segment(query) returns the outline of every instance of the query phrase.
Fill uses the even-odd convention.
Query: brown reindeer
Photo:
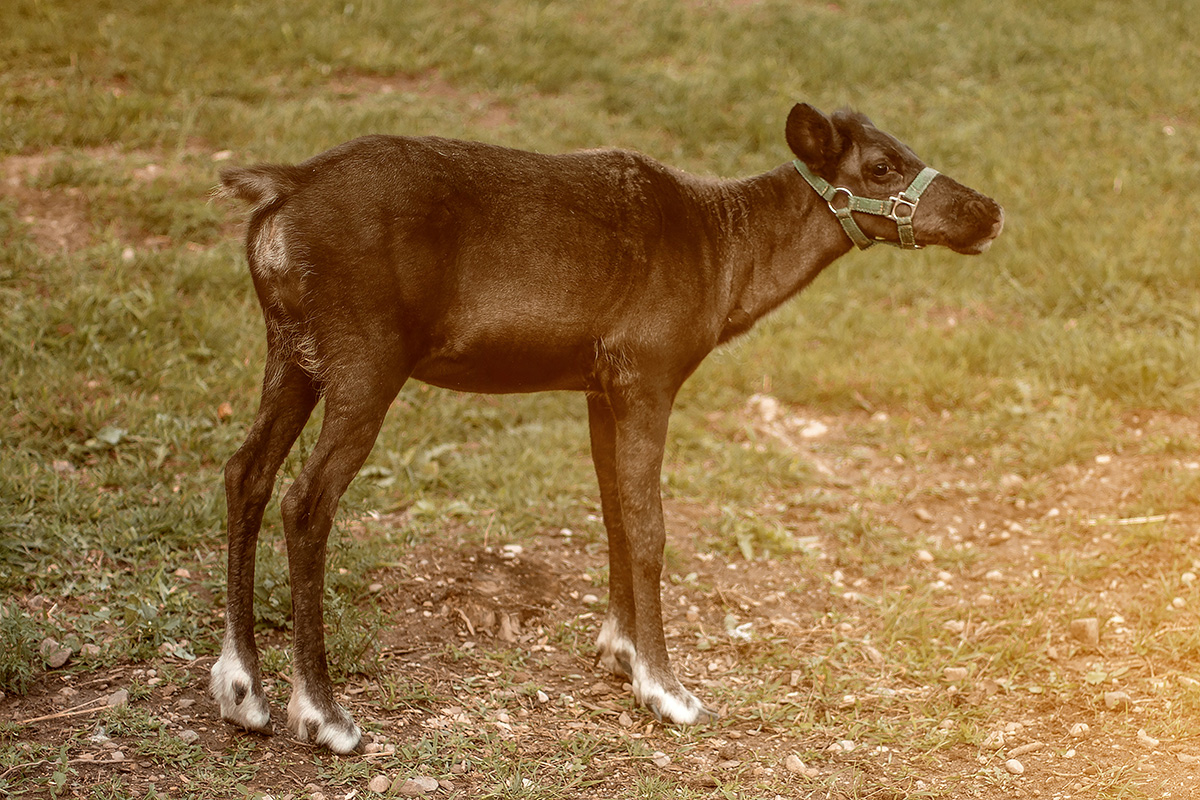
[[[293,596],[294,678],[287,723],[297,738],[346,754],[360,746],[360,730],[335,699],[326,664],[322,604],[326,542],[339,499],[368,456],[392,400],[409,377],[459,391],[497,393],[569,390],[585,392],[610,562],[609,608],[597,643],[599,664],[630,679],[636,698],[662,720],[689,725],[714,717],[671,671],[662,626],[660,583],[665,538],[659,478],[670,412],[678,389],[708,354],[801,290],[854,244],[941,245],[967,255],[984,252],[1002,228],[1003,212],[996,202],[926,167],[913,151],[854,112],[826,115],[803,103],[789,113],[785,137],[797,160],[750,179],[696,178],[636,153],[612,148],[554,156],[448,139],[369,136],[345,143],[298,165],[264,165],[223,171],[223,191],[253,206],[247,239],[249,268],[265,319],[268,347],[260,408],[245,441],[225,467],[229,536],[226,633],[210,682],[224,719],[251,730],[270,730],[270,711],[260,678],[252,607],[256,537],[280,466],[321,396],[327,403],[318,442],[281,503]]]

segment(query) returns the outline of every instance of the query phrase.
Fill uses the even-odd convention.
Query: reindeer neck
[[[727,278],[729,308],[726,324],[720,335],[722,342],[745,332],[758,320],[803,289],[827,266],[853,247],[824,201],[802,180],[792,165],[788,163],[772,171],[749,179],[725,182],[720,185],[721,203],[727,232],[722,265]]]

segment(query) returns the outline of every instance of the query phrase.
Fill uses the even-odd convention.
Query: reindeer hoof
[[[294,692],[288,707],[288,727],[298,741],[311,743],[328,749],[337,754],[343,755],[359,752],[362,747],[361,732],[349,714],[335,703],[328,708],[320,708],[298,688]]]
[[[718,713],[702,704],[697,697],[686,691],[687,698],[682,698],[672,695],[666,695],[645,701],[647,707],[660,722],[682,725],[703,725],[716,721],[719,717]]]
[[[672,675],[668,681],[661,681],[651,677],[647,674],[640,674],[635,677],[633,686],[635,697],[662,722],[684,725],[705,724],[716,720],[719,715],[714,711],[708,708],[694,695],[683,687]]]
[[[632,679],[636,660],[636,652],[633,642],[626,636],[618,631],[615,624],[608,618],[602,626],[597,643],[596,663],[611,673],[627,679]]]
[[[273,733],[270,721],[270,708],[260,684],[254,680],[239,658],[230,651],[224,651],[211,670],[210,688],[211,694],[218,703],[222,719],[245,729],[269,735]]]

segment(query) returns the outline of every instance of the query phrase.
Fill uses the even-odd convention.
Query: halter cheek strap
[[[905,249],[921,249],[916,243],[913,228],[913,217],[922,194],[939,172],[931,167],[925,167],[914,179],[906,189],[886,200],[856,196],[847,188],[834,186],[814,173],[801,161],[797,159],[793,163],[798,172],[827,203],[854,244],[864,250],[881,241]],[[900,240],[898,244],[884,240],[871,239],[861,229],[853,218],[853,212],[865,213],[890,219],[896,223]]]

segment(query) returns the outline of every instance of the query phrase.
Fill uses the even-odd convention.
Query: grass
[[[917,546],[869,509],[883,504],[961,496],[958,487],[872,485],[846,510],[808,459],[769,440],[731,412],[757,391],[814,414],[882,413],[895,424],[856,422],[863,445],[913,465],[974,460],[982,476],[1017,475],[1031,503],[1046,492],[1046,476],[1115,450],[1191,458],[1197,441],[1184,432],[1130,439],[1132,416],[1188,414],[1200,400],[1200,220],[1185,199],[1200,181],[1200,126],[1193,95],[1200,68],[1200,21],[1185,4],[1056,1],[1037,6],[981,2],[693,3],[639,0],[584,6],[547,2],[304,2],[287,4],[101,3],[13,0],[0,8],[0,146],[14,191],[0,196],[0,404],[0,590],[17,600],[0,613],[0,691],[23,693],[43,668],[36,644],[51,632],[102,648],[82,669],[151,658],[165,647],[211,656],[220,635],[213,607],[223,599],[221,469],[254,415],[263,349],[261,323],[239,250],[239,212],[207,199],[221,163],[301,159],[352,136],[374,131],[471,137],[548,152],[619,143],[701,174],[745,175],[788,159],[780,131],[790,102],[858,106],[945,171],[996,196],[1006,208],[1008,230],[986,257],[878,252],[850,255],[748,336],[710,358],[681,393],[671,432],[665,493],[672,501],[713,511],[697,528],[707,548],[730,557],[814,559],[792,532],[806,524],[838,544],[834,567],[867,563],[866,577],[886,587],[872,612],[891,657],[930,673],[951,644],[929,640],[893,588]],[[372,671],[371,635],[387,622],[364,598],[368,572],[448,524],[507,541],[567,526],[598,542],[583,402],[572,396],[477,398],[406,386],[363,473],[346,497],[343,517],[411,508],[410,528],[369,541],[340,524],[328,590],[335,672]],[[1190,562],[1188,533],[1168,525],[1105,543],[1113,563],[1151,547],[1168,561],[1139,623],[1161,626]],[[259,625],[286,632],[289,605],[277,507],[270,507],[260,555]],[[1142,476],[1123,514],[1155,514],[1195,502],[1196,475],[1166,470]],[[964,662],[1002,667],[1020,678],[1031,657],[992,637],[955,652]],[[1042,569],[1089,587],[1113,566],[1060,552]],[[1195,635],[1172,632],[1138,646],[1183,661],[1197,653]],[[494,797],[557,796],[525,787],[520,766],[495,775]],[[1039,615],[1037,594],[1001,598],[1013,623]],[[52,624],[28,608],[37,595],[66,609]],[[391,703],[424,703],[421,690],[399,683]],[[919,597],[938,626],[956,612]],[[281,481],[294,477],[302,456],[292,456]],[[971,561],[948,548],[939,559]]]

